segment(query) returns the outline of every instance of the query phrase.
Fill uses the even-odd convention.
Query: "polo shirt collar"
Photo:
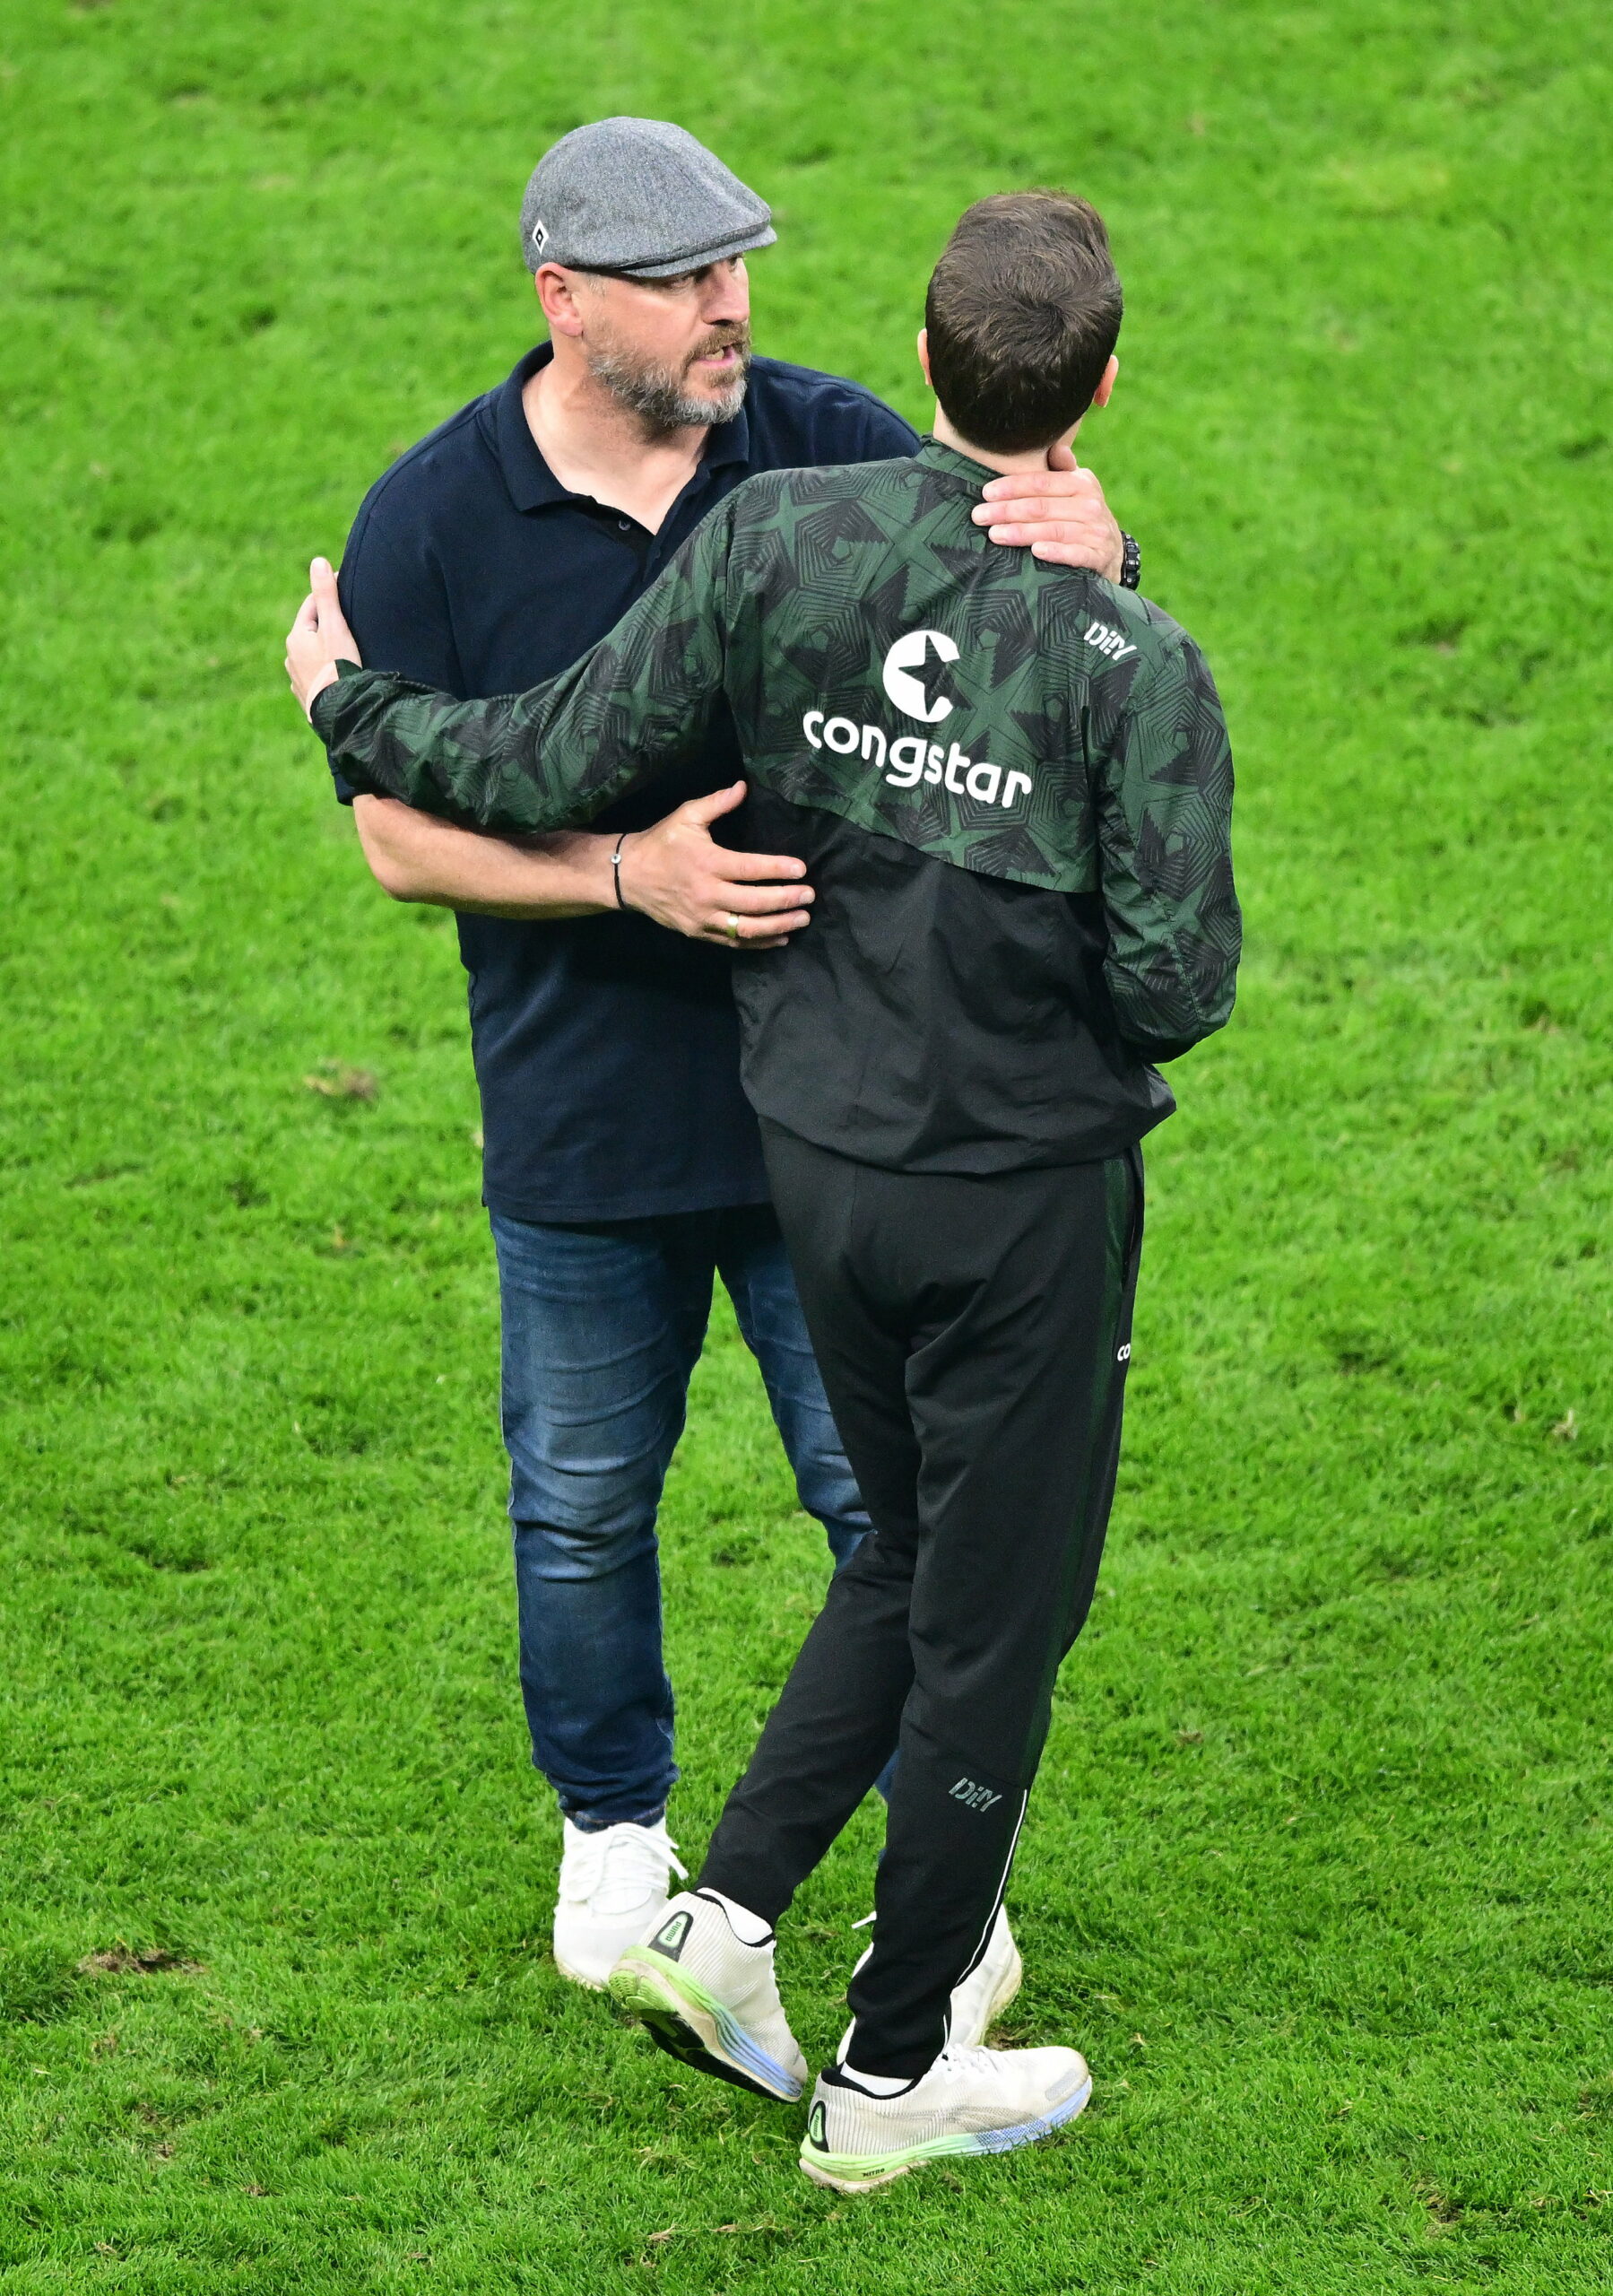
[[[545,342],[525,354],[494,396],[493,427],[496,450],[507,488],[516,510],[525,513],[551,503],[576,501],[580,499],[559,483],[539,449],[526,421],[522,395],[526,380],[552,359],[552,345]],[[712,428],[701,465],[702,471],[750,463],[750,431],[747,407],[743,404],[733,419]]]
[[[516,509],[524,513],[550,503],[568,501],[577,499],[557,480],[540,451],[526,422],[522,396],[527,379],[552,359],[552,346],[545,342],[525,355],[494,396],[493,421],[496,449],[506,484]]]
[[[730,421],[712,427],[702,463],[703,467],[712,469],[726,465],[749,464],[750,455],[748,390],[746,400]],[[750,388],[755,388],[755,376],[752,369]]]

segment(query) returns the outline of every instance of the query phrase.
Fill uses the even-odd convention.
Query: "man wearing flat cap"
[[[733,948],[775,946],[810,926],[812,892],[796,859],[731,850],[712,834],[744,796],[733,726],[722,714],[695,766],[601,814],[587,831],[518,839],[480,834],[343,786],[371,871],[389,895],[456,911],[483,1117],[484,1188],[501,1279],[503,1431],[508,1448],[522,1682],[535,1764],[555,1789],[565,1820],[554,1952],[565,1975],[595,1987],[655,1916],[679,1863],[664,1820],[673,1781],[672,1692],[663,1663],[656,1512],[719,1274],[760,1370],[803,1508],[824,1526],[837,1565],[850,1557],[868,1523],[825,1400],[769,1197],[756,1121],[741,1091],[738,1033],[728,975]],[[683,128],[620,117],[573,130],[543,156],[526,187],[520,230],[550,338],[395,463],[363,501],[341,567],[341,603],[367,663],[469,699],[527,689],[569,665],[615,624],[711,509],[753,473],[910,456],[918,435],[867,389],[830,375],[751,355],[746,255],[775,240],[768,206]],[[1137,547],[1114,525],[1094,478],[1066,465],[994,481],[974,516],[995,542],[1136,585]],[[954,2037],[982,2038],[992,2000],[955,2002]]]

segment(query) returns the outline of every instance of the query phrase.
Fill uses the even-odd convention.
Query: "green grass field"
[[[1604,2289],[1613,2268],[1613,1378],[1609,1377],[1609,20],[1599,0],[1160,0],[1152,8],[620,0],[608,13],[507,0],[13,0],[0,19],[4,700],[0,1438],[5,1473],[4,1665],[0,1668],[0,2284],[17,2294],[814,2289],[825,2296],[1389,2296],[1389,2291]],[[777,204],[781,243],[755,266],[761,348],[839,369],[923,417],[910,347],[924,278],[958,208],[990,189],[1063,183],[1106,211],[1129,289],[1121,392],[1085,436],[1122,517],[1143,536],[1147,586],[1206,646],[1221,678],[1238,756],[1249,954],[1238,1014],[1175,1074],[1184,1111],[1157,1140],[1127,1457],[1101,1598],[1067,1671],[1010,1900],[1030,1967],[1011,2030],[1072,2040],[1097,2075],[1092,2109],[1059,2141],[1002,2162],[927,2173],[865,2203],[809,2188],[793,2167],[796,2117],[681,2074],[559,1979],[543,1945],[559,1824],[525,1763],[495,1414],[496,1299],[479,1207],[464,996],[450,923],[388,905],[285,695],[279,640],[315,549],[334,552],[369,480],[399,448],[499,377],[533,333],[513,218],[534,158],[582,119],[623,109],[673,116],[711,141]],[[673,1831],[696,1854],[820,1592],[817,1529],[793,1509],[759,1384],[723,1309],[664,1518],[672,1660],[683,1735]],[[781,1955],[810,2055],[836,2031],[868,1900],[872,1816],[798,1904]],[[308,1089],[362,1068],[372,1100]]]

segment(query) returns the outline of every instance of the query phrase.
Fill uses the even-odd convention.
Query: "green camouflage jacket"
[[[1110,1069],[1179,1052],[1225,1023],[1232,1004],[1241,930],[1228,850],[1233,772],[1223,717],[1208,667],[1187,633],[1143,597],[991,544],[968,516],[988,471],[932,439],[914,459],[757,475],[725,498],[611,634],[558,677],[520,696],[463,702],[390,674],[348,670],[317,699],[313,717],[335,768],[354,785],[484,829],[534,832],[581,822],[695,748],[724,697],[735,721],[751,786],[752,848],[779,852],[780,822],[801,813],[826,817],[970,876],[1075,900],[1097,964],[1083,966],[1084,1021]],[[1143,1094],[1155,1121],[1171,1104],[1157,1077]],[[820,891],[813,935],[828,927]]]

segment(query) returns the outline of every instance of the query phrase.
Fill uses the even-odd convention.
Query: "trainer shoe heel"
[[[776,1990],[772,1935],[758,1945],[737,1939],[724,1908],[715,1899],[684,1892],[668,1902],[663,1918],[644,1939],[623,1952],[609,1977],[608,1990],[620,2007],[646,2027],[655,2044],[684,2064],[777,2100],[794,2102],[802,2093],[810,2070],[792,2033]]]

